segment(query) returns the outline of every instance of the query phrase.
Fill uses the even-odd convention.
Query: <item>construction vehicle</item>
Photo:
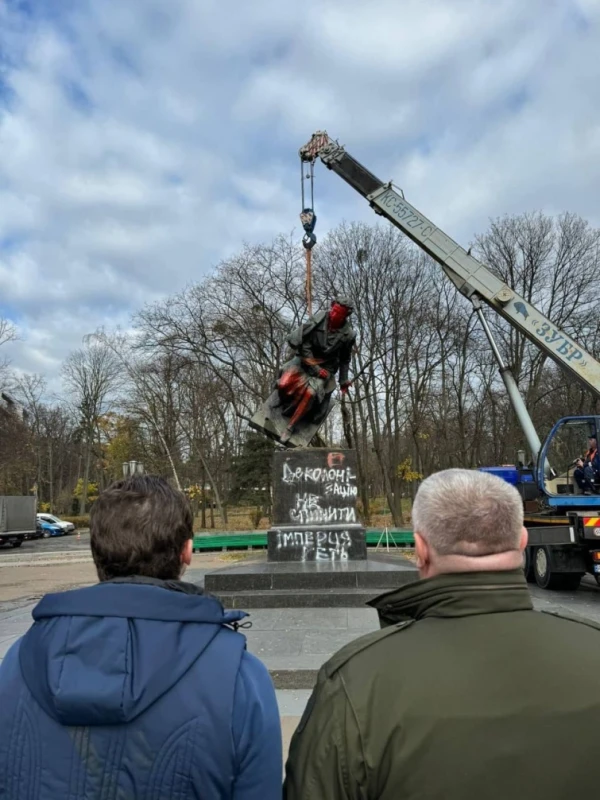
[[[488,338],[507,392],[531,452],[531,467],[527,467],[524,452],[518,458],[516,467],[497,467],[485,468],[516,486],[523,497],[526,525],[529,532],[529,542],[524,558],[524,568],[527,578],[543,588],[576,589],[586,571],[594,576],[600,584],[600,494],[583,494],[574,477],[574,456],[581,452],[586,439],[600,435],[600,416],[562,418],[553,427],[545,442],[541,442],[509,366],[504,363],[483,312],[484,303],[538,347],[563,369],[596,395],[600,395],[600,363],[484,265],[442,231],[406,200],[402,191],[389,182],[383,182],[347,153],[346,149],[324,131],[317,131],[299,152],[303,170],[309,164],[311,181],[315,161],[319,159],[367,200],[376,213],[386,218],[436,261],[461,294],[470,300]]]
[[[36,517],[37,503],[35,496],[0,496],[0,546],[7,545],[17,548],[27,539],[36,537],[37,523]]]

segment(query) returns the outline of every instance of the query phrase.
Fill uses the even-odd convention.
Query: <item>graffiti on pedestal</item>
[[[351,451],[336,451],[316,448],[299,451],[286,451],[274,455],[273,485],[276,489],[274,496],[274,524],[269,541],[269,556],[270,560],[293,561],[327,561],[332,562],[362,559],[366,557],[364,530],[361,526],[356,507],[358,496],[356,454]]]
[[[300,525],[326,525],[357,524],[356,499],[358,494],[357,477],[351,466],[345,463],[345,453],[328,453],[328,458],[319,463],[290,464],[287,460],[282,463],[281,481],[285,488],[286,507],[281,522],[290,522]]]
[[[309,493],[297,493],[295,507],[291,508],[289,514],[291,522],[301,525],[352,523],[357,523],[356,510],[353,506],[345,506],[339,507],[328,505],[321,505],[321,498],[317,495]]]
[[[352,537],[349,531],[279,531],[277,535],[277,550],[295,551],[294,556],[299,555],[301,561],[334,561],[338,560],[343,561],[348,560],[350,547],[352,546]]]

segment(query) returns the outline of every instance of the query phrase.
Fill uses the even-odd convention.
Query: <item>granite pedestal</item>
[[[264,556],[207,574],[205,578],[205,590],[219,598],[226,608],[351,608],[362,607],[371,599],[382,593],[417,580],[418,572],[410,561],[394,556],[380,555],[357,561],[309,562],[272,562]]]
[[[273,459],[273,479],[274,495],[273,526],[268,532],[268,556],[208,574],[205,580],[205,590],[215,595],[229,608],[359,607],[380,593],[416,579],[416,571],[410,562],[396,558],[367,558],[365,530],[358,518],[356,504],[358,494],[355,451],[318,448],[277,451]]]
[[[268,559],[274,562],[319,562],[332,563],[364,560],[367,556],[365,530],[358,518],[356,503],[358,494],[356,458],[355,450],[310,449],[275,452],[273,459],[273,485],[274,489],[273,526],[268,532]]]

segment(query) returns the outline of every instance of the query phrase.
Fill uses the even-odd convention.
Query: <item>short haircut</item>
[[[100,581],[136,575],[166,580],[179,579],[182,570],[181,554],[187,540],[193,537],[193,518],[187,498],[180,491],[174,490],[164,478],[146,475],[138,475],[114,483],[102,493],[92,507],[90,516],[91,550]]]
[[[439,555],[456,555],[481,556],[518,549],[523,525],[523,507],[521,498],[517,490],[507,482],[493,475],[475,470],[451,469],[433,474],[424,481],[419,488],[413,504],[412,517],[414,530],[423,536]]]

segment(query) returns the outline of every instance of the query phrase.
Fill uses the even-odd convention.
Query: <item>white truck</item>
[[[36,536],[36,517],[37,505],[35,496],[0,496],[0,546],[9,545],[15,548],[20,547],[23,541]]]

